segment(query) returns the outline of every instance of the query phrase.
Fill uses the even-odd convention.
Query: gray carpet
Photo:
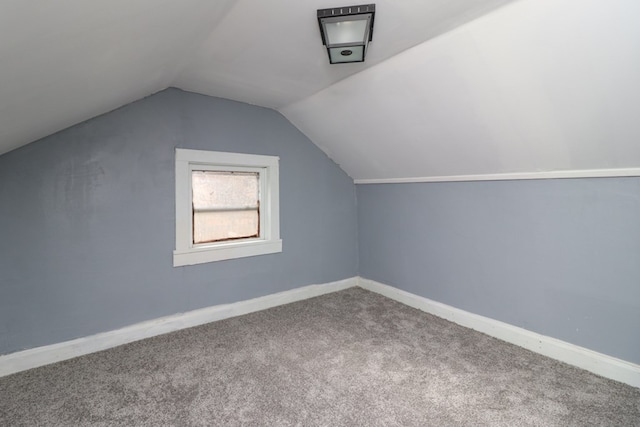
[[[90,355],[0,378],[0,426],[36,425],[131,425],[375,426],[640,426],[640,390],[582,371],[421,312],[359,288],[352,289],[149,339]]]

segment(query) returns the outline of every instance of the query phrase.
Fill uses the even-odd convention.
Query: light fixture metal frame
[[[327,48],[327,53],[331,64],[346,64],[351,63],[364,62],[368,45],[372,40],[374,26],[375,10],[375,4],[367,4],[363,5],[350,6],[317,10],[317,17],[323,45]],[[368,39],[363,45],[352,43],[344,43],[329,45],[325,31],[323,21],[328,20],[335,22],[340,20],[334,18],[345,18],[352,17],[360,15],[365,19],[369,16],[368,34]],[[362,56],[362,60],[354,61],[344,61],[336,62],[332,61],[331,52],[331,48],[346,48],[362,46],[363,50]]]

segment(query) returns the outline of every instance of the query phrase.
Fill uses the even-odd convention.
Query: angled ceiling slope
[[[209,34],[215,23],[223,17],[235,0],[135,0],[72,0],[58,1],[36,0],[3,0],[0,4],[0,154],[168,87],[187,59]]]
[[[295,0],[273,0],[262,2],[247,0],[135,0],[110,0],[53,2],[44,0],[6,0],[0,6],[0,154],[170,86],[273,108],[283,107],[321,90],[342,79],[480,15],[511,0],[381,0],[377,2],[378,10],[386,16],[376,24],[377,48],[371,50],[366,64],[329,66],[319,35],[315,9],[345,5],[326,0],[303,2]]]
[[[281,108],[307,97],[343,79],[373,66],[405,50],[448,31],[511,1],[505,0],[375,0],[377,14],[373,40],[368,51],[366,63],[330,65],[320,36],[316,15],[316,9],[364,3],[329,0],[302,1],[290,0],[275,0],[258,2],[249,0],[239,0],[225,18],[212,32],[173,84],[179,88],[205,94],[237,100],[272,108]]]
[[[6,0],[0,14],[0,154],[27,143],[170,86],[278,109],[359,182],[431,179],[597,169],[599,174],[639,174],[640,158],[640,120],[636,119],[640,104],[640,30],[636,22],[640,12],[638,0],[432,0],[376,0],[377,14],[373,40],[365,64],[329,65],[318,32],[315,9],[345,5],[326,0],[301,1],[201,0],[114,0],[49,2],[44,0]]]
[[[342,166],[358,182],[388,182],[588,176],[640,176],[640,24],[640,3],[634,0],[594,1],[570,0],[523,0],[511,4],[428,42],[424,43],[281,110],[283,114]]]

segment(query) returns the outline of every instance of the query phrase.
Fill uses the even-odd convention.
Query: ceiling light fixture
[[[359,62],[364,62],[368,44],[372,39],[375,10],[375,4],[343,7],[317,10],[317,15],[323,44],[326,46],[331,64]]]

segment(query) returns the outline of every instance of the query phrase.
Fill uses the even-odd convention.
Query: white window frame
[[[279,157],[271,156],[185,149],[176,149],[175,164],[176,192],[176,245],[173,255],[173,263],[174,267],[282,252],[282,243],[279,226]],[[243,171],[259,173],[260,196],[260,237],[250,238],[193,245],[192,190],[192,170]]]

